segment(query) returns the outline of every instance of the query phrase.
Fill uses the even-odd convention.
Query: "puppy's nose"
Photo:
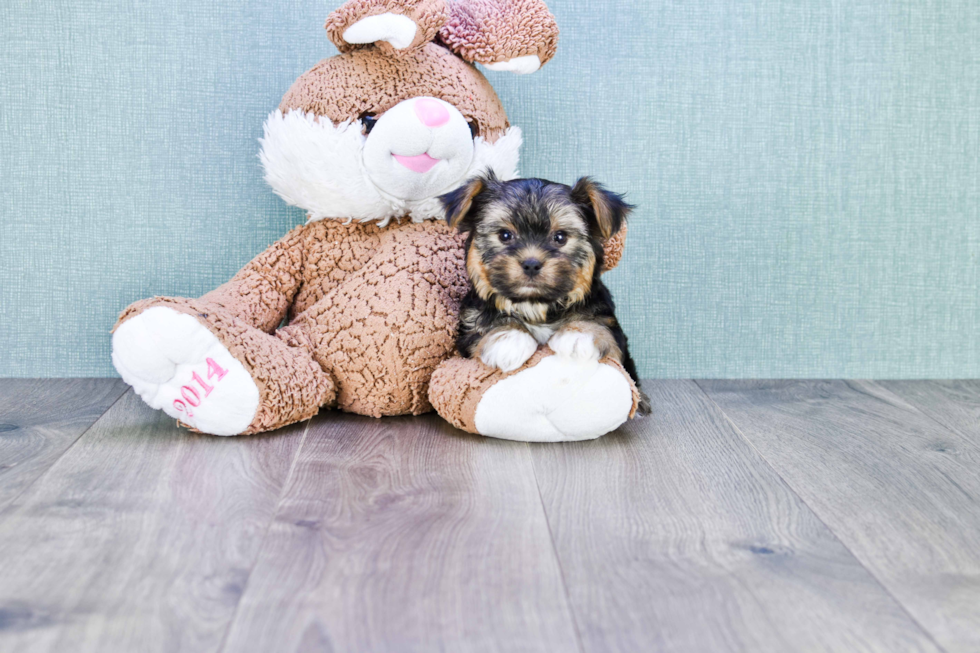
[[[529,258],[522,261],[522,267],[525,274],[531,277],[536,276],[542,268],[542,263],[537,259]]]
[[[450,115],[448,111],[441,103],[436,100],[428,98],[421,98],[416,100],[414,106],[415,112],[422,123],[428,127],[437,127],[447,123],[450,119]]]

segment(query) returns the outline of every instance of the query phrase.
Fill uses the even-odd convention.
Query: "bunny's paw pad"
[[[126,321],[117,328],[113,336],[113,364],[122,377],[147,404],[202,432],[214,435],[236,435],[245,431],[254,418],[259,402],[259,390],[250,375],[239,361],[233,357],[212,332],[192,316],[161,306],[154,306]]]
[[[500,380],[485,392],[475,410],[474,423],[477,431],[483,435],[520,441],[545,442],[584,440],[596,438],[617,428],[628,419],[633,405],[632,389],[627,376],[620,368],[598,362],[590,357],[557,355],[546,356],[536,365]]]

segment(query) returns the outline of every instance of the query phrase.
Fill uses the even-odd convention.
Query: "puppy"
[[[464,357],[478,356],[485,364],[509,372],[519,368],[546,342],[555,353],[573,358],[598,360],[607,356],[620,362],[639,388],[639,378],[627,348],[627,338],[615,317],[612,296],[599,277],[603,262],[603,242],[617,233],[633,207],[589,178],[581,178],[574,187],[539,179],[519,179],[502,183],[492,173],[472,179],[458,189],[440,197],[449,225],[466,233],[466,267],[473,286],[462,302],[457,347]],[[638,412],[643,416],[650,412],[649,399],[642,392]]]

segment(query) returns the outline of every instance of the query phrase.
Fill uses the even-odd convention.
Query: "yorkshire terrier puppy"
[[[608,357],[620,362],[639,388],[639,379],[627,346],[627,338],[615,317],[612,295],[599,278],[603,263],[603,242],[617,233],[633,207],[586,176],[573,187],[540,179],[499,180],[490,172],[441,197],[449,225],[469,234],[466,243],[466,267],[473,286],[462,302],[457,348],[464,357],[478,356],[485,364],[508,372],[520,368],[545,342],[557,354],[573,358],[597,360]],[[638,413],[644,416],[650,412],[649,399],[642,392]]]

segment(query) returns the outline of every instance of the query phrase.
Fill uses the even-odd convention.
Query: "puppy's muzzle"
[[[536,258],[527,258],[522,261],[521,266],[525,275],[531,278],[536,277],[540,272],[543,266],[542,262]]]

